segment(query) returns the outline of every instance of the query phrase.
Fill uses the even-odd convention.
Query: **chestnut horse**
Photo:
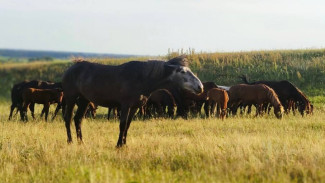
[[[263,107],[263,105],[270,103],[274,108],[274,113],[277,118],[282,119],[283,107],[277,95],[273,89],[263,84],[250,85],[244,84],[233,85],[229,90],[229,98],[230,96],[229,104],[233,107],[238,107],[238,105],[243,104],[241,105],[250,104],[255,104],[257,105],[256,116],[258,115],[262,115]]]
[[[247,84],[253,85],[256,84],[264,84],[268,86],[274,90],[278,96],[278,97],[280,101],[284,106],[285,111],[288,111],[290,106],[290,100],[292,103],[292,101],[296,103],[299,111],[301,113],[302,117],[306,111],[306,114],[311,114],[312,112],[311,102],[308,100],[307,96],[294,85],[290,82],[285,80],[279,81],[258,81],[250,83],[247,80],[246,76],[244,75],[240,78]]]
[[[121,147],[126,143],[127,133],[134,115],[137,109],[136,106],[142,98],[141,95],[148,96],[152,92],[158,89],[164,88],[171,85],[175,88],[185,89],[195,93],[200,93],[204,90],[201,82],[192,72],[188,66],[188,61],[186,57],[180,56],[167,61],[131,61],[120,65],[114,66],[104,65],[85,61],[74,63],[64,74],[62,80],[62,84],[66,101],[66,110],[64,118],[67,132],[67,142],[71,143],[72,141],[70,125],[74,106],[78,97],[81,101],[81,105],[79,105],[74,118],[78,142],[82,143],[81,121],[90,102],[97,103],[99,106],[108,107],[110,103],[119,104],[121,108],[120,129],[119,137],[117,143],[117,147]]]
[[[50,104],[57,103],[60,105],[62,101],[63,95],[62,89],[41,89],[29,88],[25,88],[22,93],[23,103],[23,119],[24,121],[28,121],[27,114],[27,110],[30,104],[33,103],[42,104],[44,105],[45,119],[47,121],[48,114],[49,110]]]
[[[62,88],[61,83],[54,83],[45,81],[33,80],[31,81],[24,81],[20,83],[15,84],[12,89],[11,92],[11,97],[12,103],[9,116],[9,120],[11,120],[14,109],[17,108],[17,112],[19,111],[21,116],[21,120],[23,120],[23,115],[22,106],[23,104],[22,93],[25,88],[30,88],[45,89],[49,89]],[[34,115],[34,103],[29,104],[29,108],[31,112],[33,118],[35,118]],[[45,110],[43,107],[42,113],[44,113],[44,109]]]
[[[229,98],[228,94],[226,90],[217,88],[213,88],[208,91],[208,102],[210,103],[214,103],[214,108],[210,111],[214,112],[215,110],[215,106],[217,106],[217,116],[223,120],[226,116],[227,110],[227,104],[229,100]]]

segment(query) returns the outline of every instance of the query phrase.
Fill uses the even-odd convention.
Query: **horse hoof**
[[[68,138],[67,142],[68,144],[72,144],[73,143],[71,139],[70,141]]]
[[[118,144],[117,143],[116,148],[122,148],[123,144]]]

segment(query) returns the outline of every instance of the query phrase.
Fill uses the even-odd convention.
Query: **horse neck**
[[[309,104],[310,102],[307,98],[299,89],[295,87],[297,94],[296,93],[298,100],[300,100],[306,104]]]
[[[271,104],[275,107],[273,108],[280,108],[282,105],[278,97],[274,91],[273,91],[269,88],[267,88],[267,95]]]

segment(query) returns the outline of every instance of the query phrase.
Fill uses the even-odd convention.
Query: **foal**
[[[27,114],[27,110],[30,104],[32,103],[43,104],[44,106],[45,118],[46,122],[47,120],[49,110],[50,104],[56,103],[60,104],[62,101],[63,94],[62,89],[41,89],[29,88],[25,88],[22,93],[23,103],[23,116],[22,120],[24,121],[28,121]]]
[[[210,106],[214,106],[212,110],[210,111],[214,112],[215,111],[215,107],[217,104],[217,116],[223,120],[225,118],[227,110],[227,104],[229,100],[229,97],[226,90],[217,88],[213,88],[208,91],[208,102],[213,105]]]

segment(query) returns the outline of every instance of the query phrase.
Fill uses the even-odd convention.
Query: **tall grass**
[[[238,77],[242,75],[247,75],[250,80],[288,80],[296,85],[310,96],[325,95],[325,49],[318,49],[312,50],[286,50],[264,51],[243,52],[221,53],[197,53],[193,50],[174,52],[169,52],[166,57],[158,57],[158,59],[168,59],[181,54],[186,53],[191,61],[190,66],[202,81],[213,81],[220,85],[234,85],[242,82]],[[4,64],[0,65],[0,86],[0,96],[5,99],[10,98],[10,90],[14,84],[26,80],[39,79],[60,82],[63,72],[74,62],[66,61],[57,61],[55,62],[43,62],[12,64]],[[146,60],[155,58],[142,57],[140,58],[137,57],[133,58],[114,58],[90,59],[90,61],[106,64],[115,65],[121,64],[133,60]]]
[[[292,182],[323,182],[325,178],[325,139],[324,108],[318,108],[313,116],[304,117],[290,115],[279,121],[273,116],[267,116],[255,118],[249,116],[230,118],[223,121],[216,119],[204,119],[196,118],[189,120],[166,120],[160,119],[144,121],[135,120],[130,127],[127,146],[120,149],[115,149],[119,124],[115,121],[107,122],[104,118],[84,120],[82,128],[85,144],[80,146],[76,143],[71,145],[67,144],[64,124],[59,117],[53,122],[46,122],[40,119],[26,123],[18,121],[6,121],[8,114],[8,103],[0,105],[0,180],[4,182]],[[37,106],[37,116],[40,112],[41,108]],[[76,140],[75,134],[73,133],[74,140]],[[101,110],[100,114],[104,115]]]

